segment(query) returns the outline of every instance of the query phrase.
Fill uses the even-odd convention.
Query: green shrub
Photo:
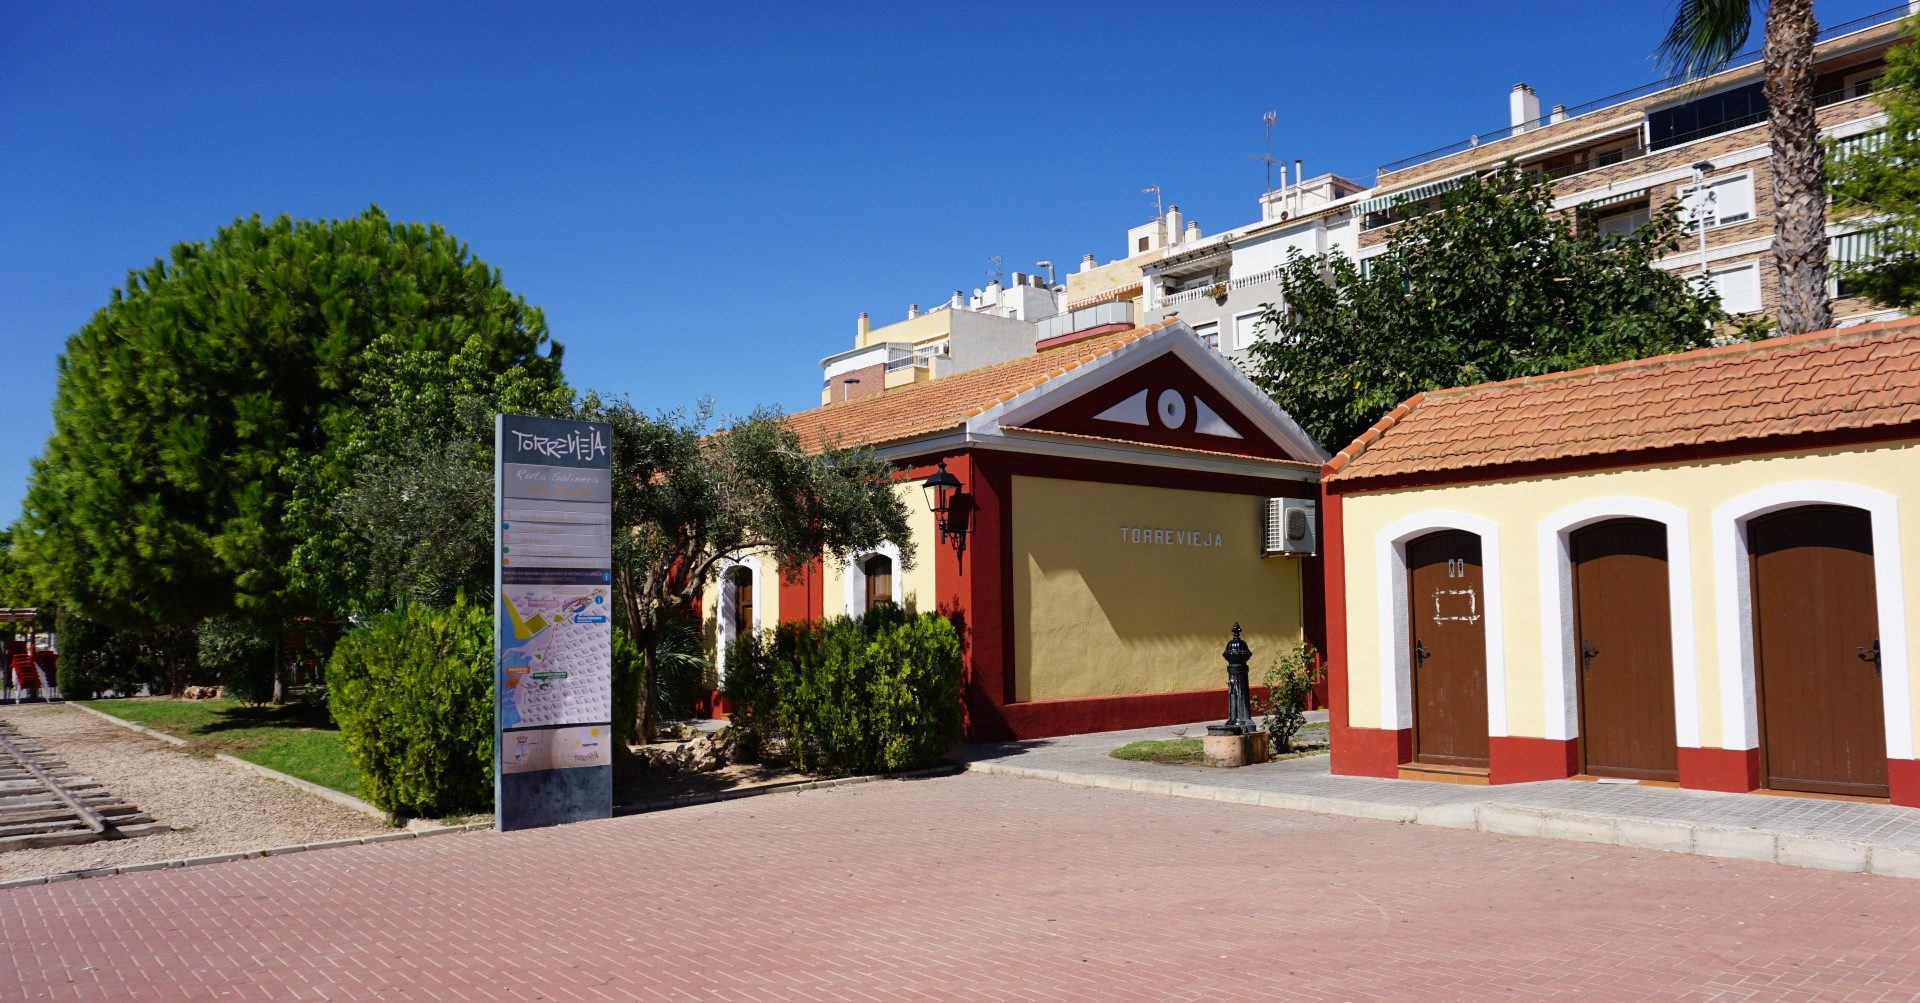
[[[1275,754],[1291,752],[1293,739],[1303,725],[1306,700],[1312,688],[1320,680],[1323,670],[1317,650],[1311,644],[1303,642],[1291,653],[1276,660],[1266,673],[1265,682],[1267,693],[1263,702],[1264,715],[1260,724],[1269,736],[1270,751]]]
[[[362,777],[363,796],[374,805],[397,814],[433,817],[488,809],[492,803],[494,722],[492,622],[487,608],[459,598],[445,611],[413,606],[375,616],[340,640],[327,667],[327,693],[330,712]]]
[[[837,618],[821,622],[780,624],[768,640],[744,636],[729,650],[726,694],[732,707],[734,724],[748,743],[780,738],[795,766],[809,772],[840,775],[892,772],[931,765],[961,738],[959,637],[950,620],[935,613],[911,614],[885,605],[856,620]]]
[[[637,707],[644,666],[642,654],[623,629],[615,627],[612,634],[611,651],[611,689],[612,705],[615,709],[613,724],[616,754],[622,754],[635,739],[637,721],[631,712],[623,713],[618,709]]]
[[[257,706],[271,702],[275,695],[275,671],[276,647],[272,639],[252,624],[234,617],[214,617],[201,622],[197,632],[197,652],[202,669],[216,674],[227,695],[248,704]]]

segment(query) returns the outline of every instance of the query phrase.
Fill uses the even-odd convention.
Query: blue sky
[[[850,346],[856,313],[868,309],[880,323],[985,281],[989,255],[1003,255],[1009,272],[1048,257],[1069,269],[1085,252],[1120,257],[1125,229],[1152,215],[1142,187],[1154,183],[1210,232],[1251,221],[1260,184],[1261,112],[1278,110],[1275,154],[1370,183],[1377,165],[1504,124],[1509,86],[1529,81],[1547,105],[1580,103],[1653,78],[1649,56],[1671,11],[1667,0],[1465,3],[1031,4],[1012,7],[812,4],[534,5],[253,4],[113,5],[22,2],[0,5],[0,520],[10,521],[47,432],[59,350],[128,272],[244,213],[333,218],[379,202],[392,217],[442,222],[548,315],[575,385],[628,394],[644,406],[676,407],[708,394],[726,411],[817,403],[819,358]],[[1890,0],[1819,0],[1816,14],[1828,25],[1887,8]]]

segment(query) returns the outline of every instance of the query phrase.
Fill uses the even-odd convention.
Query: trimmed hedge
[[[446,611],[413,606],[377,616],[346,635],[335,648],[327,669],[327,701],[343,740],[361,774],[363,798],[394,814],[430,817],[490,809],[493,793],[494,726],[492,622],[487,608],[460,598]]]
[[[889,605],[877,608],[858,620],[842,618],[806,623],[783,623],[766,637],[742,636],[729,649],[726,689],[734,724],[753,745],[781,738],[796,768],[834,776],[894,772],[933,765],[961,738],[960,674],[961,654],[958,634],[950,620],[936,613],[909,614]]]

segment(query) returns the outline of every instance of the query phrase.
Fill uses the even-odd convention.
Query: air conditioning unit
[[[1263,555],[1312,556],[1318,553],[1317,516],[1317,502],[1312,499],[1290,498],[1268,498],[1265,503]]]

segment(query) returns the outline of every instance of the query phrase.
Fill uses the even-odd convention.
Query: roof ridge
[[[1675,365],[1688,364],[1710,357],[1729,357],[1783,350],[1822,341],[1834,342],[1860,340],[1897,328],[1920,327],[1920,317],[1908,317],[1768,338],[1717,346],[1707,346],[1690,350],[1573,369],[1439,389],[1427,392],[1431,397],[1465,396],[1509,387],[1537,385],[1635,369],[1655,370]]]

